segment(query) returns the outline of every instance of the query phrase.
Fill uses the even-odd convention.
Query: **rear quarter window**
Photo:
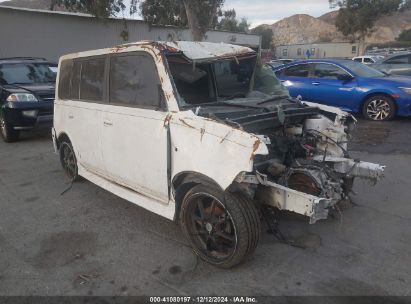
[[[69,99],[70,97],[70,89],[72,70],[73,65],[73,61],[71,60],[63,60],[60,64],[59,84],[58,89],[58,94],[60,99]]]

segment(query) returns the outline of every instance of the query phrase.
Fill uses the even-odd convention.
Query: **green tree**
[[[346,36],[361,43],[364,51],[365,49],[365,39],[372,31],[376,21],[381,17],[392,13],[401,9],[405,2],[402,0],[329,0],[331,8],[340,7],[338,15],[336,19],[336,26],[339,31]]]
[[[81,12],[90,14],[100,18],[107,18],[111,16],[114,16],[124,11],[126,7],[123,0],[50,0],[50,8],[52,11],[56,5],[64,6],[71,11]]]
[[[400,35],[398,36],[396,40],[399,41],[411,41],[411,29],[406,30],[402,31]]]
[[[187,16],[186,14],[184,5],[182,1],[170,0],[147,0],[140,2],[139,7],[136,6],[131,8],[133,13],[139,9],[140,13],[144,20],[152,24],[170,25],[181,26],[187,26],[188,24]]]
[[[248,32],[249,30],[249,24],[245,18],[243,18],[240,20],[237,19],[236,12],[234,9],[223,11],[221,20],[217,23],[216,28],[216,29],[234,32]]]
[[[271,28],[266,28],[265,26],[261,25],[251,29],[251,33],[258,35],[260,35],[262,38],[261,45],[262,49],[270,49],[272,46],[273,33]]]

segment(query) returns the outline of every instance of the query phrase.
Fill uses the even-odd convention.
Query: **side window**
[[[364,62],[367,63],[374,63],[374,61],[370,58],[364,58]]]
[[[70,95],[70,99],[77,100],[79,100],[80,94],[80,80],[81,66],[81,62],[76,60],[75,60],[73,64],[71,79],[71,86]]]
[[[362,62],[362,58],[354,58],[354,61],[362,63],[360,62]]]
[[[70,87],[72,70],[73,62],[72,60],[65,60],[60,63],[59,81],[58,94],[60,99],[69,99],[70,97]]]
[[[347,73],[347,72],[340,68],[334,65],[328,64],[320,63],[315,65],[315,70],[314,74],[316,78],[335,79],[340,79],[340,76],[348,74]]]
[[[295,77],[308,77],[309,75],[309,68],[308,64],[302,64],[298,65],[295,65],[285,69],[283,74],[284,76]]]
[[[401,56],[397,56],[389,59],[384,62],[384,63],[389,64],[408,64],[409,62],[409,56],[407,55],[403,55]]]
[[[97,101],[102,101],[103,97],[104,72],[105,66],[105,58],[94,58],[81,61],[80,96],[80,100]]]
[[[151,56],[143,54],[131,54],[129,55],[120,55],[112,57],[110,61],[110,103],[147,108],[159,109],[162,105],[159,87],[160,84],[155,64]]]

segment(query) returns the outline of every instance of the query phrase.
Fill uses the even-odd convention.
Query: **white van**
[[[72,54],[60,57],[54,115],[53,141],[65,171],[72,181],[79,175],[109,191],[129,201],[171,220],[178,221],[194,250],[202,259],[221,267],[231,267],[243,261],[257,246],[261,228],[259,212],[264,216],[268,207],[292,211],[307,216],[311,223],[327,218],[328,211],[346,197],[356,176],[377,179],[383,174],[383,166],[356,161],[349,157],[347,149],[347,124],[353,120],[350,115],[335,108],[313,104],[309,106],[290,98],[286,89],[275,77],[273,72],[259,64],[256,52],[247,47],[201,42],[156,42],[144,41],[105,49]]]

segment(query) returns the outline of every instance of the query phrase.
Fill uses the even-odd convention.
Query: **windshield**
[[[29,84],[48,83],[55,82],[56,77],[56,73],[51,70],[48,64],[44,63],[12,63],[8,64],[0,64],[0,80],[5,83],[10,84]]]
[[[355,76],[361,77],[372,78],[382,77],[387,76],[381,72],[380,72],[373,68],[366,65],[364,65],[360,63],[352,61],[348,61],[343,63],[344,66],[355,74]]]
[[[221,103],[229,101],[232,103],[240,103],[243,98],[263,100],[278,96],[283,96],[288,97],[288,91],[279,81],[270,67],[256,64],[257,56],[238,60],[234,58],[230,59],[211,62],[194,64],[186,61],[182,58],[177,56],[170,56],[168,59],[170,70],[175,84],[181,98],[180,104],[184,106],[214,103]]]

